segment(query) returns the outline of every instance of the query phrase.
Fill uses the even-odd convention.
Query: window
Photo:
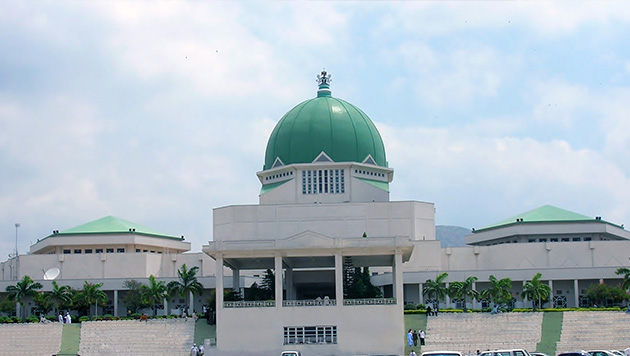
[[[74,254],[81,254],[82,252],[82,250],[80,249],[74,249]]]
[[[541,238],[540,237],[539,242],[547,242],[547,239],[545,238]]]
[[[584,241],[590,241],[593,239],[590,237],[584,237]]]
[[[69,249],[64,249],[63,252],[63,254],[70,254],[71,252],[71,250]]]
[[[138,253],[142,251],[140,249],[136,249],[135,252]]]
[[[107,248],[106,251],[106,253],[113,253],[114,251],[114,249],[112,248]]]
[[[564,242],[569,242],[570,241],[569,238],[561,238],[561,241]]]
[[[529,243],[533,243],[536,242],[536,239],[529,239],[528,241]]]
[[[97,249],[95,249],[95,253],[103,253],[103,249],[101,248]]]
[[[575,237],[571,239],[573,240],[571,241],[577,242],[581,241],[581,238],[579,237]]]
[[[120,253],[124,253],[125,251],[125,249],[123,248],[117,248],[117,251],[115,252]]]
[[[550,238],[550,242],[558,242],[558,238]]]
[[[302,171],[302,194],[334,194],[345,193],[344,169],[321,169],[319,170],[312,170]]]
[[[92,249],[85,249],[84,253],[87,254],[91,254],[92,253]]]
[[[337,344],[337,326],[301,326],[299,327],[284,327],[284,345],[297,344]]]

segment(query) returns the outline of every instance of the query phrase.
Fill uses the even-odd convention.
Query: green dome
[[[284,115],[275,127],[268,141],[265,158],[264,170],[271,169],[277,157],[286,165],[300,163],[312,163],[323,150],[334,162],[363,162],[370,155],[376,164],[383,167],[387,166],[385,151],[382,139],[376,127],[367,115],[357,107],[343,100],[332,97],[328,85],[329,77],[325,77],[326,73],[322,72],[325,80],[320,79],[320,85],[317,97],[300,103]]]

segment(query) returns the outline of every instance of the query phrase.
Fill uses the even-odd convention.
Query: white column
[[[164,309],[162,310],[164,310],[164,314],[165,316],[170,314],[169,309],[167,308],[169,308],[168,304],[168,300],[169,299],[165,298],[163,300]]]
[[[523,307],[525,308],[527,307],[527,303],[531,303],[531,301],[528,301],[524,300],[523,303]],[[522,286],[521,290],[523,291],[526,283],[528,282],[524,280],[522,282]]]
[[[419,302],[420,304],[424,304],[423,287],[423,283],[419,283],[418,287],[419,293]]]
[[[553,308],[553,294],[554,296],[553,281],[549,279],[548,284],[550,288],[550,296],[549,294],[550,307]]]
[[[335,263],[335,301],[337,306],[343,306],[343,268],[344,270],[343,261],[343,257],[339,251],[334,255]]]
[[[477,299],[473,299],[472,302],[472,307],[473,309],[477,309]],[[473,282],[472,287],[473,290],[476,290],[476,282]],[[465,296],[464,298],[466,298]]]
[[[403,282],[402,255],[402,251],[396,249],[394,257],[394,279],[395,283],[393,286],[394,290],[393,291],[394,296],[396,299],[396,304],[402,307],[404,304],[404,287]]]
[[[220,253],[216,258],[216,280],[215,282],[216,286],[215,288],[216,300],[217,320],[219,317],[219,313],[218,311],[223,309],[224,297],[223,299],[224,288],[223,277],[224,279],[223,270],[223,257]]]
[[[578,279],[574,279],[574,304],[575,307],[579,307],[579,292],[580,294]]]
[[[118,316],[118,290],[114,290],[113,293],[114,315],[114,316]]]
[[[274,263],[275,285],[275,305],[277,309],[282,307],[283,283],[282,272],[283,272],[282,267],[282,256],[278,254],[274,256]]]

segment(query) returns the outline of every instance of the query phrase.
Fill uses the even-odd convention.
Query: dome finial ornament
[[[331,81],[331,76],[330,74],[326,72],[325,67],[321,73],[317,75],[317,81],[320,86],[323,85],[329,85]]]
[[[318,98],[319,97],[331,97],[331,92],[330,88],[331,76],[325,69],[321,72],[322,73],[317,75],[317,81],[319,85],[319,89],[317,93]]]

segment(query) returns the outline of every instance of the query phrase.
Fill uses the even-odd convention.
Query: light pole
[[[15,255],[17,258],[18,254],[18,228],[21,226],[20,223],[15,223],[15,227],[16,231],[15,236]]]
[[[21,223],[15,223],[16,234],[14,235],[16,236],[15,243],[15,280],[18,280],[18,230],[21,225],[19,224]]]

